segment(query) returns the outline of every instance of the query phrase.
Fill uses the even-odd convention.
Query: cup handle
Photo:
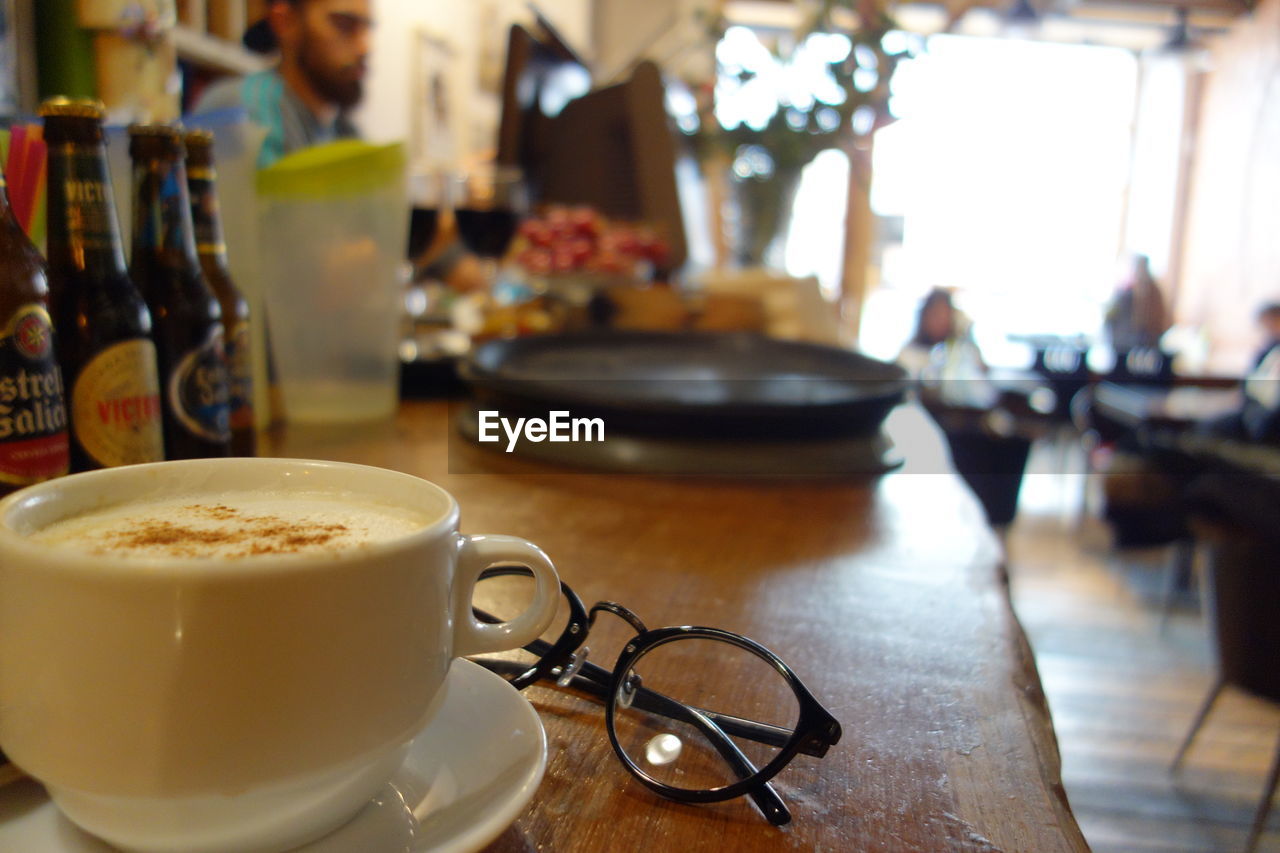
[[[453,610],[455,656],[463,656],[515,649],[532,642],[549,626],[554,617],[559,601],[559,579],[551,561],[539,547],[521,538],[501,535],[459,535],[457,567],[454,578],[452,606]],[[533,602],[525,611],[510,621],[493,624],[482,623],[472,613],[472,601],[475,587],[483,570],[500,563],[513,563],[525,566],[532,572],[535,582]]]

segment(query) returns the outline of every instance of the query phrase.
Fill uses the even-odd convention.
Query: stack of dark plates
[[[472,387],[473,398],[460,414],[459,429],[474,442],[480,439],[482,420],[489,425],[485,435],[492,439],[494,418],[550,420],[557,411],[561,420],[599,420],[603,425],[603,440],[509,442],[500,429],[501,441],[483,441],[480,446],[574,467],[645,473],[772,477],[840,476],[882,472],[899,462],[881,427],[887,415],[903,399],[909,384],[903,369],[842,349],[741,334],[602,332],[493,341],[477,348],[460,365],[460,375]]]

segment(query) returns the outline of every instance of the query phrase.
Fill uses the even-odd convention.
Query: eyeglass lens
[[[781,737],[769,744],[733,733],[733,727],[716,724],[717,714],[773,725],[790,733],[798,726],[800,704],[789,683],[770,663],[737,645],[709,638],[689,636],[651,647],[633,664],[614,701],[613,728],[620,748],[635,767],[655,781],[682,790],[709,790],[735,783],[766,766],[776,756],[785,741]],[[631,691],[636,685],[633,675],[638,675],[643,689],[675,702],[645,701],[644,693]],[[743,756],[752,767],[744,766]]]

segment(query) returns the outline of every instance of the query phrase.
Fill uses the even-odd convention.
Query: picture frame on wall
[[[413,73],[411,98],[410,157],[416,169],[445,170],[455,168],[463,154],[459,142],[463,123],[455,78],[458,61],[457,51],[446,37],[421,28],[414,33],[412,56]]]
[[[19,23],[19,0],[0,0],[0,117],[14,119],[25,106],[22,88],[22,59],[19,55],[19,44],[23,44],[18,35]]]
[[[20,105],[18,73],[17,40],[15,30],[16,0],[0,0],[0,116],[13,117],[18,113]]]
[[[1,116],[13,117],[34,112],[38,104],[35,29],[35,0],[0,0],[0,90]]]

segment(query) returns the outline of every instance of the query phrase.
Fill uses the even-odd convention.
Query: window
[[[1115,48],[941,35],[930,38],[927,50],[900,67],[894,79],[892,107],[901,120],[876,134],[872,206],[880,217],[901,217],[901,241],[883,244],[879,284],[864,307],[861,346],[870,354],[891,359],[910,333],[918,300],[934,285],[957,289],[957,303],[972,319],[984,353],[992,363],[1019,363],[1026,350],[1008,342],[1008,334],[1094,334],[1100,329],[1104,306],[1118,277],[1137,78],[1137,60],[1131,52]]]

